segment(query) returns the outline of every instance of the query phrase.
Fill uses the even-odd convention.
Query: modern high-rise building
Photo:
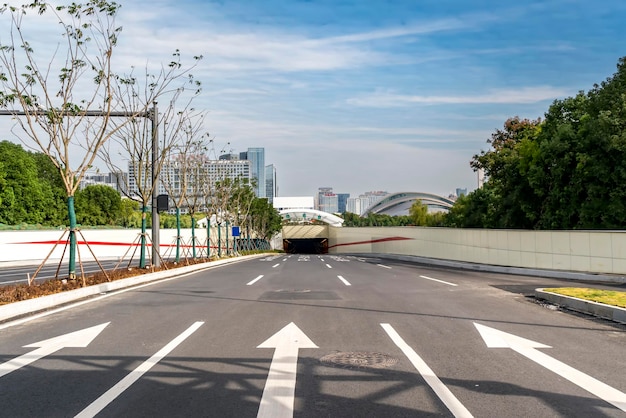
[[[251,162],[251,178],[256,180],[255,193],[257,197],[262,198],[266,197],[265,188],[266,188],[265,181],[265,167],[264,148],[258,147],[260,148],[250,148],[245,152],[240,153],[240,159],[247,160]],[[243,155],[246,158],[242,158]]]
[[[274,199],[277,195],[277,187],[276,170],[275,166],[272,164],[265,167],[265,188],[266,198],[268,199],[269,203],[273,203]]]
[[[315,208],[318,210],[325,210],[320,207],[320,206],[322,198],[323,195],[328,194],[332,194],[333,192],[333,188],[331,187],[320,187],[319,186],[317,195],[315,197]]]
[[[244,160],[211,160],[205,159],[196,169],[193,177],[207,179],[210,185],[214,184],[225,179],[241,179],[245,181],[251,181],[251,165],[250,161]],[[161,170],[158,194],[169,194],[171,199],[181,195],[183,186],[185,183],[179,161],[174,160],[165,161]],[[151,187],[152,183],[150,173],[145,170],[138,170],[130,162],[128,166],[129,172],[128,176],[129,190],[130,197],[140,197],[140,189],[143,189],[143,193],[147,193]],[[195,187],[187,182],[187,195],[194,193]],[[211,186],[206,189],[211,191]],[[192,174],[186,173],[189,177]]]
[[[319,210],[329,213],[338,213],[338,196],[331,192],[330,192],[319,195]]]
[[[347,209],[347,201],[350,197],[350,194],[346,193],[339,193],[337,194],[338,202],[338,213],[345,213]]]

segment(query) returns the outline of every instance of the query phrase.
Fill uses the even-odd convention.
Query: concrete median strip
[[[255,254],[253,255],[224,259],[205,263],[201,263],[157,272],[144,274],[101,284],[26,300],[3,305],[0,306],[0,322],[6,321],[37,312],[42,311],[94,296],[146,283],[191,273],[216,267],[222,265],[267,256],[267,254]]]
[[[554,293],[545,291],[542,287],[535,290],[535,297],[574,311],[592,315],[605,319],[621,323],[626,324],[626,309],[622,308],[568,296],[561,295]]]

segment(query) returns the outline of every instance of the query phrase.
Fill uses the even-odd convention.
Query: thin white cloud
[[[415,105],[476,104],[528,104],[551,100],[568,95],[572,92],[566,89],[547,86],[539,86],[535,87],[523,87],[515,89],[496,89],[484,94],[447,96],[436,96],[406,95],[383,92],[376,92],[372,94],[347,99],[346,102],[350,105],[361,107],[369,107],[380,108],[399,107]]]

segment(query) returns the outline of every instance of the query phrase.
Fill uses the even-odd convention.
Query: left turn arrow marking
[[[110,322],[73,332],[35,343],[24,346],[25,348],[37,347],[37,349],[4,363],[0,365],[0,378],[20,368],[28,365],[42,358],[52,354],[66,347],[76,347],[83,348],[88,346]]]

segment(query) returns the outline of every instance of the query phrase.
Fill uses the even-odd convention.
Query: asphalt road
[[[279,255],[237,263],[121,292],[26,322],[0,324],[0,417],[65,417],[72,416],[131,417],[253,417],[257,416],[336,417],[626,417],[626,331],[623,327],[554,310],[535,303],[520,294],[535,287],[569,284],[558,280],[439,269],[367,258],[329,256]]]

